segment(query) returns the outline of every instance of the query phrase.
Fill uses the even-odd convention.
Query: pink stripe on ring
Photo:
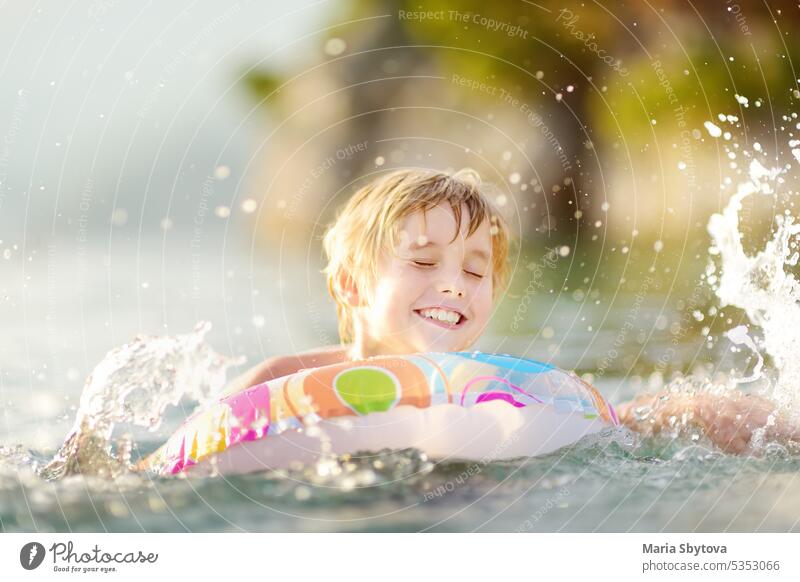
[[[544,404],[544,402],[537,397],[523,390],[506,379],[495,376],[480,376],[472,379],[466,384],[462,392],[460,403],[463,407],[466,394],[472,384],[476,382],[487,380],[491,381],[492,380],[498,381],[508,386],[514,390],[535,400],[537,403]]]

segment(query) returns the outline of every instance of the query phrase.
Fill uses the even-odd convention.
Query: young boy
[[[506,224],[482,193],[479,176],[469,169],[454,174],[411,169],[392,172],[358,190],[340,212],[323,241],[329,264],[325,269],[329,291],[337,306],[341,346],[320,348],[295,355],[269,358],[235,381],[236,386],[242,388],[308,368],[380,355],[435,351],[462,351],[468,349],[481,335],[489,321],[494,300],[505,289],[510,272],[507,263],[509,237]]]
[[[507,225],[484,195],[478,175],[468,168],[453,175],[426,170],[406,169],[390,173],[358,190],[344,207],[324,238],[324,246],[329,262],[325,270],[329,291],[337,305],[341,345],[310,350],[301,354],[271,357],[236,380],[227,393],[309,368],[381,355],[436,351],[464,351],[474,344],[488,324],[495,299],[505,290],[510,273],[507,262],[509,239]],[[657,396],[644,396],[618,408],[621,420],[632,429],[654,433],[669,425],[669,418],[688,412],[715,443],[727,452],[738,453],[747,451],[752,430],[764,425],[772,406],[764,399],[746,397],[728,398],[673,396],[646,419],[636,420],[635,407],[654,406],[659,401]],[[775,424],[768,436],[789,434],[787,425]]]

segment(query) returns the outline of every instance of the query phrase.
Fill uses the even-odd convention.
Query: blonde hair
[[[352,341],[354,332],[352,307],[348,302],[338,282],[339,277],[343,275],[351,279],[362,297],[366,295],[365,291],[373,289],[377,281],[377,271],[380,254],[387,248],[395,249],[399,225],[404,218],[419,211],[425,212],[445,202],[449,203],[455,215],[457,232],[461,230],[462,205],[466,205],[469,216],[468,236],[472,235],[485,220],[489,220],[492,243],[492,263],[493,301],[506,286],[510,273],[508,264],[509,230],[504,220],[491,204],[482,188],[480,177],[474,170],[466,168],[452,175],[441,172],[419,169],[402,169],[391,172],[357,190],[337,215],[325,234],[323,244],[329,262],[325,270],[329,292],[336,303],[339,323],[339,334],[342,345]]]

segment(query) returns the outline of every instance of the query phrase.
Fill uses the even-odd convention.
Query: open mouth
[[[440,309],[420,309],[414,311],[419,317],[428,322],[442,328],[449,329],[455,329],[463,326],[467,319],[464,315],[456,311]]]

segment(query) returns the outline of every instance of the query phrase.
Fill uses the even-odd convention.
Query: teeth
[[[452,311],[440,309],[425,309],[420,310],[421,316],[453,324],[457,324],[461,316],[457,313]]]

